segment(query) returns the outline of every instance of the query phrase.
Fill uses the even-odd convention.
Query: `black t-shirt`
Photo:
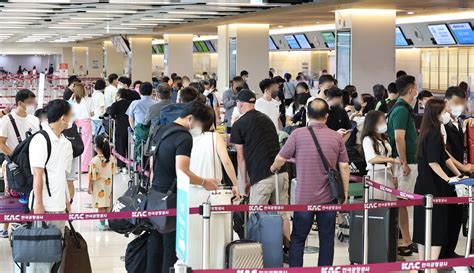
[[[264,114],[255,110],[251,110],[245,114],[235,122],[232,128],[231,138],[230,141],[236,144],[243,144],[244,155],[246,166],[250,179],[250,184],[252,185],[272,175],[270,171],[270,167],[278,153],[280,148],[277,132],[273,122]],[[281,173],[287,170],[283,167],[280,171]]]
[[[67,86],[64,92],[63,97],[64,100],[68,100],[72,97],[73,93],[73,91],[68,87]]]
[[[131,103],[131,101],[127,100],[121,100],[116,102],[115,102],[109,107],[108,111],[110,115],[115,121],[115,134],[118,135],[126,136],[128,134],[127,129],[128,131],[129,123],[128,116],[126,112],[129,107]]]
[[[155,137],[155,143],[158,143],[164,134],[170,130],[175,130],[181,127],[183,130],[176,131],[164,139],[159,148],[155,152],[153,166],[153,179],[152,183],[153,189],[163,192],[167,192],[177,178],[176,169],[176,156],[181,155],[190,157],[193,144],[193,140],[191,135],[185,128],[180,125],[175,123],[171,123],[158,130],[158,131]],[[176,186],[173,190],[173,192],[176,192]]]
[[[142,99],[141,98],[140,94],[134,90],[129,89],[126,94],[127,99],[131,101],[138,100]]]
[[[351,129],[351,123],[347,113],[344,108],[337,106],[339,107],[332,107],[330,108],[328,118],[326,124],[329,128],[335,131],[339,130],[340,129]]]

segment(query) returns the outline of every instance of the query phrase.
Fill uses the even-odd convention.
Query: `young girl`
[[[95,145],[94,147],[97,154],[91,161],[89,165],[89,188],[88,192],[92,195],[92,203],[94,207],[98,209],[98,212],[103,213],[108,212],[112,201],[112,177],[115,172],[116,174],[116,163],[115,159],[111,154],[111,150],[107,139],[102,135],[100,135],[95,138]],[[101,220],[98,229],[101,230],[106,230],[105,220]]]

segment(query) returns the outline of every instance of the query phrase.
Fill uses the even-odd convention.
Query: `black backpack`
[[[29,193],[33,188],[33,175],[31,171],[29,159],[29,149],[31,141],[36,135],[41,134],[46,139],[47,147],[47,159],[45,163],[44,170],[46,178],[46,185],[48,194],[51,198],[51,191],[50,191],[48,175],[46,167],[51,155],[51,141],[47,132],[43,130],[41,130],[34,134],[31,135],[21,142],[14,150],[10,156],[6,156],[7,165],[6,166],[6,171],[9,187],[11,189],[18,192],[25,193]]]
[[[151,233],[144,233],[130,242],[127,246],[125,256],[125,267],[128,272],[133,273],[137,273],[146,272],[147,267],[148,251],[148,240]]]

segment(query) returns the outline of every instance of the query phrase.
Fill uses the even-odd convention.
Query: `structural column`
[[[262,95],[259,87],[259,83],[263,78],[268,78],[269,62],[269,49],[268,44],[269,28],[269,24],[233,24],[229,25],[223,25],[218,27],[218,81],[219,90],[222,90],[229,85],[229,81],[235,76],[240,75],[241,70],[247,70],[249,74],[248,84],[250,89],[258,95]]]
[[[168,47],[165,47],[165,55],[164,59],[165,73],[166,75],[170,75],[172,73],[176,73],[181,76],[187,76],[192,79],[194,75],[193,64],[193,34],[165,34],[164,37]]]
[[[103,72],[104,64],[104,58],[103,47],[89,47],[88,50],[88,70],[89,74],[87,74],[91,77],[101,77]]]
[[[341,88],[348,84],[355,85],[358,90],[363,90],[363,92],[371,92],[373,85],[380,83],[386,86],[395,80],[395,42],[396,10],[358,9],[336,10],[337,49],[336,47],[337,69],[337,78]]]
[[[68,66],[68,75],[71,75],[73,70],[73,52],[72,47],[66,47],[64,48],[63,49],[62,59],[61,63],[67,64]]]
[[[139,80],[151,82],[152,74],[152,38],[132,38],[130,41],[132,54],[131,63],[131,77],[133,81]]]
[[[88,67],[88,48],[86,47],[73,47],[73,74],[80,76],[85,76],[87,75]]]
[[[104,43],[105,55],[105,62],[104,67],[105,65],[106,76],[114,73],[119,75],[119,76],[124,74],[124,64],[126,60],[128,57],[125,55],[117,51],[111,41],[105,41]]]

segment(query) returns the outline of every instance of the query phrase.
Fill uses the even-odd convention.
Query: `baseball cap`
[[[256,98],[255,94],[251,91],[247,89],[244,89],[240,91],[237,96],[237,101],[248,103],[254,103],[256,102]]]

